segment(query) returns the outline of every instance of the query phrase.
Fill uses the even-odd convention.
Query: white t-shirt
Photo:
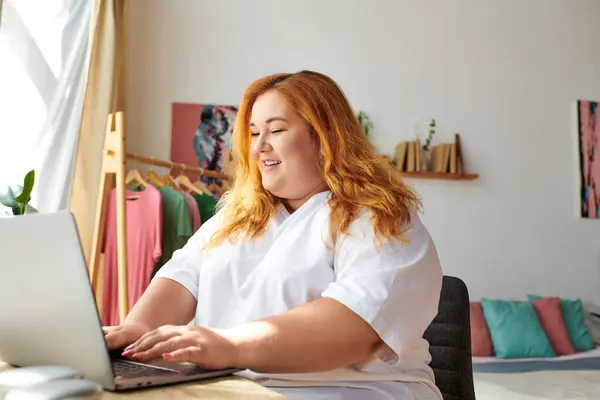
[[[230,328],[255,320],[279,314],[321,297],[333,298],[348,307],[370,324],[393,352],[381,357],[375,355],[359,365],[327,372],[295,374],[259,374],[245,370],[240,374],[267,386],[291,388],[329,386],[369,389],[377,399],[384,398],[426,400],[441,400],[442,396],[434,383],[434,376],[430,365],[429,343],[421,337],[437,313],[443,274],[433,241],[416,213],[403,234],[410,242],[390,241],[376,249],[374,242],[374,231],[369,212],[365,211],[352,223],[348,235],[339,236],[332,247],[329,226],[329,191],[316,194],[291,215],[282,205],[264,235],[252,241],[239,240],[234,244],[228,242],[209,250],[201,249],[220,224],[221,212],[203,224],[183,248],[177,251],[155,276],[173,279],[188,289],[198,299],[194,324],[216,328]]]

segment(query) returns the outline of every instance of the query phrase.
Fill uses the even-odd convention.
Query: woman
[[[206,368],[236,367],[246,369],[241,374],[295,399],[399,399],[440,400],[441,396],[429,366],[430,354],[423,333],[436,315],[443,276],[434,244],[418,217],[419,200],[390,165],[371,147],[342,91],[331,78],[309,70],[291,74],[278,74],[261,78],[248,87],[242,99],[234,132],[234,152],[238,165],[234,187],[223,199],[221,208],[157,274],[122,326],[104,330],[110,348],[126,347],[123,355],[141,360],[159,358],[179,362],[192,362]]]

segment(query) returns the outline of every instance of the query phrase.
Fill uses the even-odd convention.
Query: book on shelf
[[[459,134],[455,134],[455,140],[451,143],[440,143],[431,147],[428,171],[438,173],[444,173],[453,174],[465,172],[460,143],[460,138]],[[424,151],[419,140],[403,141],[396,145],[392,161],[395,166],[401,171],[406,172],[422,172],[421,161],[424,156]]]

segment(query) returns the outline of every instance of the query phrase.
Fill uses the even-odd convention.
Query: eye
[[[251,136],[259,136],[260,133],[258,132],[252,132],[251,130]]]
[[[271,131],[272,135],[274,133],[279,133],[285,131],[282,129],[275,129]]]

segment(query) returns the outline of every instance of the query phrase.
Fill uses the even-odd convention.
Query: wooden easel
[[[97,290],[98,274],[101,258],[101,251],[105,228],[108,196],[113,186],[110,182],[115,175],[116,199],[117,236],[118,260],[118,283],[119,321],[123,322],[129,311],[127,277],[127,263],[126,212],[126,160],[134,160],[141,163],[171,169],[176,169],[226,181],[231,180],[230,176],[220,172],[205,170],[199,167],[141,156],[126,153],[126,141],[124,117],[123,112],[117,112],[108,116],[101,172],[100,188],[98,198],[89,274],[94,295]]]

